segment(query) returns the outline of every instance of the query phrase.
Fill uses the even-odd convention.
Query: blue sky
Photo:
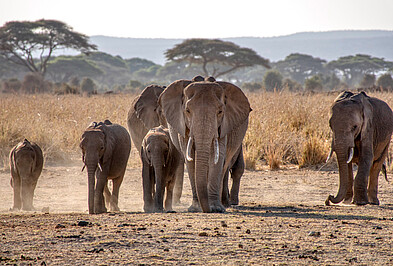
[[[65,22],[79,32],[89,35],[103,35],[121,37],[167,38],[215,38],[251,36],[258,37],[267,37],[284,35],[307,31],[358,30],[380,29],[385,30],[393,30],[393,1],[389,0],[264,0],[257,1],[247,0],[238,1],[204,0],[193,1],[181,0],[115,0],[107,1],[75,0],[60,1],[54,0],[0,0],[0,25],[12,20],[56,19]]]

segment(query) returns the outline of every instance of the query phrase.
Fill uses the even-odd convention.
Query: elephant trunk
[[[98,164],[98,159],[90,159],[92,160],[87,160],[86,159],[85,164],[87,168],[88,176],[88,204],[89,214],[94,214],[95,212],[95,198],[94,200],[95,194],[95,175],[97,168]]]
[[[165,188],[165,184],[163,166],[164,168],[164,162],[163,158],[159,157],[160,158],[152,158],[152,165],[154,169],[155,178],[155,182],[156,186],[154,197],[155,211],[162,212],[163,212],[163,200]]]
[[[209,204],[208,195],[208,179],[209,171],[210,145],[205,145],[201,147],[197,146],[195,154],[195,177],[196,189],[198,198],[201,208],[203,212],[211,212]]]
[[[326,206],[327,205],[331,202],[335,204],[340,203],[345,197],[348,189],[349,183],[349,172],[348,161],[352,160],[348,154],[348,149],[343,148],[345,149],[336,149],[336,153],[338,162],[339,170],[339,177],[340,183],[338,192],[335,198],[331,194],[325,202]]]

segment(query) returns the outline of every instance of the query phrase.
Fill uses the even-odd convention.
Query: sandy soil
[[[34,204],[38,212],[10,212],[13,194],[9,182],[10,176],[8,171],[0,171],[0,264],[78,265],[85,264],[121,264],[144,265],[168,264],[189,265],[237,265],[260,264],[267,265],[304,264],[341,265],[345,264],[382,265],[393,265],[393,187],[381,177],[379,197],[381,206],[353,206],[349,205],[323,206],[328,194],[336,194],[338,187],[338,171],[299,170],[294,167],[277,171],[247,171],[242,179],[239,206],[227,209],[227,213],[219,214],[187,213],[187,208],[191,201],[191,194],[188,178],[185,183],[182,203],[174,208],[178,213],[146,214],[142,212],[143,201],[139,168],[128,169],[120,193],[119,205],[121,212],[96,215],[87,215],[87,173],[81,173],[81,162],[76,162],[70,166],[45,166],[35,191]]]

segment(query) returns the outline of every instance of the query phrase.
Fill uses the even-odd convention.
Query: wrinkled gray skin
[[[86,129],[81,138],[80,147],[82,151],[82,160],[87,169],[88,175],[88,204],[89,214],[106,213],[107,209],[104,202],[104,191],[105,193],[105,201],[107,206],[109,205],[111,211],[119,211],[118,203],[119,189],[124,177],[131,147],[131,142],[130,137],[126,129],[120,125],[114,124],[107,120],[99,123],[94,122]],[[111,179],[113,183],[113,191],[110,193],[106,183]]]
[[[164,90],[166,86],[150,85],[143,90],[140,95],[136,97],[133,101],[127,117],[127,123],[132,141],[137,149],[139,154],[141,154],[141,148],[142,140],[150,129],[162,125],[167,128],[166,121],[157,102],[160,95]],[[180,199],[182,194],[184,171],[184,160],[182,157],[177,168],[176,181],[174,191],[174,203],[180,203]]]
[[[193,196],[193,202],[188,211],[219,212],[224,212],[225,208],[221,201],[224,177],[232,163],[235,162],[248,126],[248,117],[251,110],[248,100],[241,89],[230,83],[224,82],[216,82],[213,77],[202,81],[197,77],[192,80],[178,80],[169,85],[160,96],[159,103],[167,121],[171,139],[175,146],[181,150],[186,160]]]
[[[239,199],[240,181],[242,176],[244,172],[245,166],[243,155],[242,144],[233,158],[230,165],[232,166],[227,170],[224,176],[222,198],[222,202],[225,207],[229,207],[232,205],[239,205]],[[231,191],[229,191],[228,184],[229,173],[231,173],[232,182]]]
[[[169,212],[173,212],[172,205],[173,191],[176,179],[177,168],[181,165],[178,163],[182,160],[182,155],[177,150],[171,142],[168,129],[161,126],[150,129],[144,138],[142,143],[141,156],[143,165],[142,172],[143,189],[144,209],[145,212],[164,212],[163,201],[165,191],[166,189],[165,207],[165,211]]]
[[[18,210],[20,209],[28,211],[34,210],[33,203],[34,191],[43,167],[43,154],[41,148],[36,144],[25,139],[23,142],[17,144],[10,152],[11,186],[13,187],[14,195],[14,201],[13,210]]]
[[[391,109],[384,101],[368,96],[363,92],[356,94],[349,92],[343,92],[336,99],[331,108],[331,116],[329,122],[333,135],[331,151],[336,153],[339,169],[339,175],[340,183],[338,192],[336,197],[329,195],[325,203],[327,205],[334,203],[339,203],[343,200],[348,203],[351,202],[358,205],[373,204],[378,205],[379,201],[377,197],[378,177],[388,152],[389,145],[393,129],[393,114]],[[354,163],[358,165],[357,173],[354,180],[352,165]],[[353,149],[353,156],[351,160],[351,149]]]

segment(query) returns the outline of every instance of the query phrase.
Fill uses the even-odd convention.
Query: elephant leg
[[[233,205],[238,205],[239,203],[239,199],[240,181],[245,169],[245,165],[243,156],[243,152],[241,151],[235,163],[232,167],[231,172],[232,181],[232,185],[230,193],[230,204]]]
[[[368,177],[370,173],[371,167],[371,160],[360,159],[359,163],[359,167],[356,176],[354,180],[354,192],[353,203],[357,205],[364,205],[369,203],[368,199],[367,190]]]
[[[107,182],[104,188],[104,193],[105,205],[106,207],[110,206],[111,196],[111,194],[108,187],[108,182]]]
[[[34,190],[33,185],[31,182],[22,181],[21,196],[22,194],[22,209],[27,211],[31,211],[34,210],[33,203]]]
[[[154,203],[153,199],[154,195],[154,175],[151,170],[149,165],[145,163],[144,162],[142,169],[142,180],[143,190],[144,210],[146,212],[152,212],[154,208]]]
[[[166,193],[165,204],[165,208],[166,212],[173,212],[172,204],[173,198],[174,187],[176,186],[176,180],[174,181],[172,177],[171,181],[169,181],[166,187]]]
[[[180,161],[178,168],[177,166],[176,175],[174,189],[174,204],[180,204],[180,199],[182,194],[184,178],[184,158],[182,158],[181,163]]]
[[[191,206],[188,209],[189,212],[200,212],[202,211],[198,200],[196,188],[195,177],[195,161],[188,162],[187,160],[187,167],[190,183],[192,191],[192,195],[193,197]]]
[[[216,212],[221,213],[225,212],[225,207],[222,205],[221,200],[223,188],[223,181],[225,173],[229,171],[227,166],[224,170],[223,168],[225,153],[225,149],[220,144],[220,158],[216,165],[214,165],[209,173],[208,184],[208,188],[209,204],[212,212]]]
[[[110,210],[113,211],[120,211],[118,204],[119,192],[120,186],[122,183],[124,175],[124,173],[118,177],[113,179],[112,182],[113,185],[112,194],[110,202]]]
[[[20,210],[22,206],[21,189],[21,184],[20,177],[18,176],[14,176],[13,179],[14,202],[12,210]]]
[[[371,168],[370,173],[367,194],[368,192],[368,197],[369,203],[373,204],[374,205],[379,205],[379,201],[377,196],[378,190],[378,179],[380,171],[382,167],[383,161],[376,161],[378,162],[374,162]]]
[[[353,176],[353,167],[352,163],[349,163],[348,166],[348,177],[349,181],[346,195],[344,199],[344,203],[348,204],[351,203],[353,196],[353,181],[354,183]]]
[[[226,207],[230,207],[229,192],[228,186],[229,172],[229,168],[225,173],[224,175],[222,189],[222,198],[221,196],[222,204]]]
[[[105,204],[103,195],[105,186],[106,186],[107,180],[107,175],[104,175],[103,172],[100,172],[97,179],[95,193],[94,198],[95,196],[94,202],[95,200],[95,207],[94,209],[96,214],[102,213],[106,213],[107,211]]]

